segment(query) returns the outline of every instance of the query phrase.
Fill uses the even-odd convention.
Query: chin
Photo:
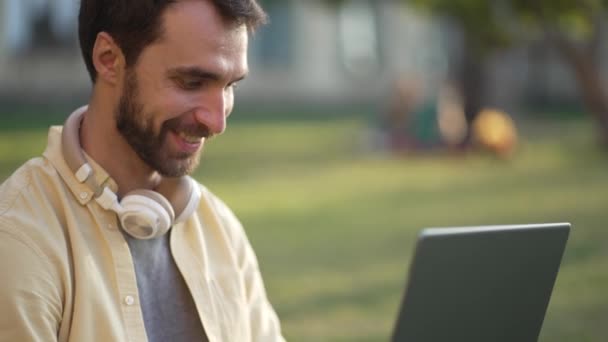
[[[156,169],[161,175],[169,177],[179,177],[192,174],[198,166],[199,162],[199,157],[191,157],[191,158],[184,160],[175,161],[171,163],[165,163],[163,167]]]

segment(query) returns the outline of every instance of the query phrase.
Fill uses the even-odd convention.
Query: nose
[[[198,122],[208,127],[212,135],[218,135],[223,133],[226,128],[226,119],[231,107],[229,98],[224,91],[218,91],[201,98],[201,102],[198,108],[195,112],[195,117]]]

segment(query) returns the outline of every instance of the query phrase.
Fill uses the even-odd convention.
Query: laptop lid
[[[426,229],[421,232],[410,268],[408,283],[393,334],[393,342],[460,342],[528,342],[537,341],[569,234],[571,224],[565,223],[549,224]]]

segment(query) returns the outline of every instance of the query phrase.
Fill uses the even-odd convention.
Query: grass
[[[608,334],[608,238],[606,205],[608,201],[608,156],[595,148],[592,124],[582,120],[526,123],[520,149],[511,161],[502,161],[483,154],[455,156],[436,154],[396,158],[370,150],[367,124],[362,116],[326,118],[317,116],[304,120],[248,120],[234,123],[226,134],[207,146],[201,167],[195,176],[226,201],[240,217],[258,254],[269,294],[281,318],[285,335],[290,341],[385,341],[389,338],[402,294],[415,237],[419,229],[432,226],[569,221],[573,229],[539,341],[603,341]],[[6,129],[0,136],[0,179],[7,177],[13,169],[30,156],[40,154],[45,145],[46,129],[23,126],[17,130]]]

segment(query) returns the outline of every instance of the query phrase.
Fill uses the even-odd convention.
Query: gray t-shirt
[[[168,341],[175,342],[208,341],[192,297],[188,288],[172,256],[170,248],[170,232],[154,239],[146,240],[135,239],[124,233],[134,261],[142,313],[149,342],[164,342]]]

